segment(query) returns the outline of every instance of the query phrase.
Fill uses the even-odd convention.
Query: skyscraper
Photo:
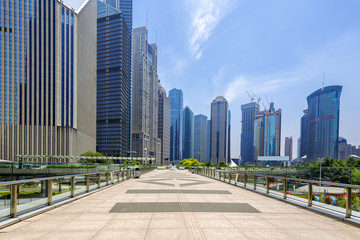
[[[111,6],[98,0],[97,29],[97,88],[97,151],[110,156],[128,156],[130,150],[131,132],[131,53],[130,49],[131,41],[125,21],[124,14]]]
[[[231,113],[229,109],[228,114],[228,157],[227,161],[230,165],[231,159]]]
[[[53,1],[41,0],[36,1],[28,0],[20,1],[1,1],[0,8],[0,127],[0,159],[14,159],[15,154],[36,155],[77,155],[88,150],[95,151],[96,145],[96,19],[96,0],[82,1],[73,2],[69,0],[62,1],[58,0]]]
[[[171,161],[176,160],[182,160],[182,141],[183,119],[183,94],[181,90],[175,88],[169,91],[169,95],[171,106],[171,122],[170,145],[170,159]]]
[[[210,152],[211,146],[210,148],[211,136],[211,120],[207,120],[207,126],[206,143],[206,162],[209,162],[210,160]]]
[[[282,113],[281,109],[275,110],[274,103],[270,103],[270,107],[268,111],[267,109],[255,116],[254,125],[254,161],[257,161],[257,156],[280,156],[280,151],[281,129],[281,113]]]
[[[303,156],[307,155],[307,145],[308,127],[308,111],[307,109],[303,111],[304,113],[304,114],[301,118],[301,123],[300,140],[300,158],[305,157]]]
[[[207,153],[207,125],[208,119],[207,121],[207,116],[200,114],[194,116],[194,151],[193,156],[201,162],[206,162],[208,161],[206,157]]]
[[[334,158],[338,158],[339,121],[340,97],[343,86],[327,86],[329,87],[324,87],[314,92],[307,97],[308,109],[308,120],[307,155],[307,160],[310,161],[325,157]]]
[[[183,111],[183,158],[185,159],[189,158],[193,158],[194,148],[194,115],[190,107],[186,106],[185,107]]]
[[[142,157],[155,157],[159,163],[161,160],[161,141],[158,137],[158,87],[157,64],[157,46],[154,44],[148,44],[148,30],[144,27],[143,27],[133,29],[133,73],[132,96],[132,150],[136,152],[135,156]]]
[[[254,163],[254,130],[255,116],[259,114],[260,106],[256,102],[252,102],[242,105],[241,106],[242,113],[241,130],[241,159],[244,164],[249,163]]]
[[[285,156],[289,156],[289,160],[292,160],[292,155],[293,145],[293,141],[292,137],[285,137]]]
[[[122,12],[127,28],[128,34],[130,37],[131,39],[132,34],[133,10],[133,0],[101,0],[116,9]]]
[[[229,127],[228,129],[229,121],[229,108],[227,100],[223,96],[219,96],[215,98],[211,104],[211,128],[210,149],[211,147],[210,154],[210,162],[217,164],[222,161],[228,163],[229,158],[228,137]]]
[[[158,136],[162,143],[161,148],[161,165],[169,165],[170,163],[170,135],[171,113],[171,107],[170,100],[166,93],[165,89],[161,86],[160,81],[158,85],[159,108],[158,115]]]

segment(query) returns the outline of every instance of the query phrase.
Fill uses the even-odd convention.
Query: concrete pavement
[[[0,230],[0,239],[126,239],[254,239],[360,239],[360,229],[259,194],[182,170],[156,170],[141,176],[139,179],[133,179],[104,190],[11,226]]]

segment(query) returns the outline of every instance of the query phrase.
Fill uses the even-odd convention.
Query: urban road
[[[356,239],[360,239],[360,229],[332,219],[268,197],[221,182],[191,173],[185,170],[156,170],[141,176],[139,179],[133,179],[116,185],[34,217],[0,230],[0,239],[137,239],[238,239]]]

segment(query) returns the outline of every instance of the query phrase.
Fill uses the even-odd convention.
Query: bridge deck
[[[360,229],[302,209],[271,198],[220,182],[184,171],[157,170],[144,175],[139,179],[133,179],[65,205],[6,228],[0,230],[0,239],[145,239],[292,239],[360,239]]]

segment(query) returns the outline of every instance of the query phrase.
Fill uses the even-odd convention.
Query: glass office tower
[[[241,129],[241,157],[242,163],[247,164],[247,163],[252,164],[254,163],[254,122],[255,116],[259,114],[260,106],[255,102],[245,104],[241,105],[242,114]]]
[[[208,119],[207,121],[207,116],[200,114],[194,116],[194,151],[193,156],[201,162],[206,162],[208,161],[206,157],[207,153],[207,125]]]
[[[307,160],[311,161],[327,157],[336,159],[338,155],[339,121],[340,101],[340,97],[342,89],[342,86],[327,86],[329,87],[324,87],[314,92],[307,97],[308,109],[308,127],[307,150]]]
[[[123,13],[112,7],[98,0],[97,27],[97,151],[109,156],[128,156],[130,151],[131,131],[131,54],[130,50],[131,40],[129,36]]]
[[[194,157],[193,152],[194,154],[194,116],[193,111],[189,108],[191,107],[186,106],[183,111],[183,151],[182,151],[184,160],[185,159],[192,158]]]
[[[170,144],[170,159],[171,161],[178,160],[182,160],[182,141],[183,119],[183,95],[182,90],[174,88],[175,89],[173,89],[169,91],[169,95],[171,106],[171,121]]]
[[[0,159],[14,159],[15,154],[34,155],[76,155],[89,150],[95,151],[96,139],[96,18],[92,17],[96,14],[96,0],[74,2],[70,0],[23,0],[19,1],[7,0],[0,0],[0,11],[0,155]],[[70,161],[70,159],[64,159],[60,161]],[[38,159],[23,159],[33,161]]]
[[[308,109],[304,110],[304,114],[301,118],[300,143],[300,158],[305,156],[306,154],[307,156],[307,143],[308,125]]]

